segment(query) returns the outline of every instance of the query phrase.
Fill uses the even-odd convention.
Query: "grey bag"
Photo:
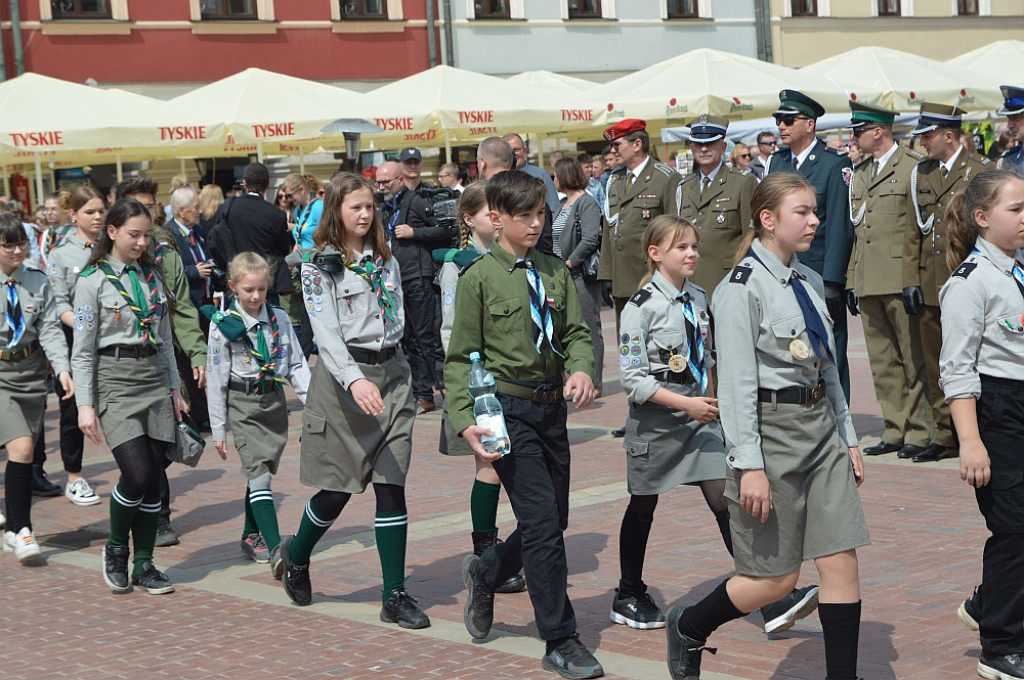
[[[168,451],[167,456],[172,462],[181,463],[194,468],[198,464],[207,443],[198,430],[191,416],[186,413],[182,413],[182,420],[176,423],[175,443]]]

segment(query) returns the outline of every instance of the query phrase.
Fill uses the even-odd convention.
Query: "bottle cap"
[[[475,352],[471,352],[469,357],[471,361],[478,361],[480,360],[480,356],[479,352],[473,351]]]

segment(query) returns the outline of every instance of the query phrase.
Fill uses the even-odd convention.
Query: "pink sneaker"
[[[244,556],[258,563],[270,563],[270,552],[262,536],[257,532],[248,536],[240,541],[240,549]]]

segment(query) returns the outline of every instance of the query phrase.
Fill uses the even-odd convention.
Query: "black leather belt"
[[[660,382],[671,383],[681,385],[688,385],[696,382],[691,371],[687,370],[677,373],[668,370],[650,374]]]
[[[231,377],[228,384],[228,389],[250,395],[254,394],[261,395],[266,393],[260,385],[258,378],[243,378]],[[280,384],[276,381],[270,380],[271,391],[275,391],[280,388]]]
[[[540,381],[523,381],[524,384],[496,378],[495,383],[498,392],[511,396],[528,400],[538,404],[549,405],[555,404],[563,399],[563,387],[561,381],[552,381],[548,380]]]
[[[381,364],[395,356],[396,352],[395,347],[374,351],[350,347],[347,347],[348,351],[354,360],[358,363],[370,365],[377,365]]]
[[[148,345],[134,345],[130,346],[122,345],[117,345],[105,347],[97,350],[97,354],[112,357],[119,359],[128,358],[136,360],[149,357],[157,354],[158,348]]]
[[[765,403],[775,403],[805,405],[813,405],[822,399],[825,395],[825,383],[820,381],[813,387],[788,387],[777,391],[760,388],[758,390],[758,401]]]
[[[17,362],[27,358],[41,347],[38,341],[32,340],[23,347],[12,350],[4,350],[0,351],[0,360],[6,361]]]

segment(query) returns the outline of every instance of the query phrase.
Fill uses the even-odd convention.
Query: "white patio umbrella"
[[[1003,40],[994,42],[948,60],[945,63],[977,73],[983,76],[997,81],[1001,84],[1024,86],[1024,41],[1014,40]]]

